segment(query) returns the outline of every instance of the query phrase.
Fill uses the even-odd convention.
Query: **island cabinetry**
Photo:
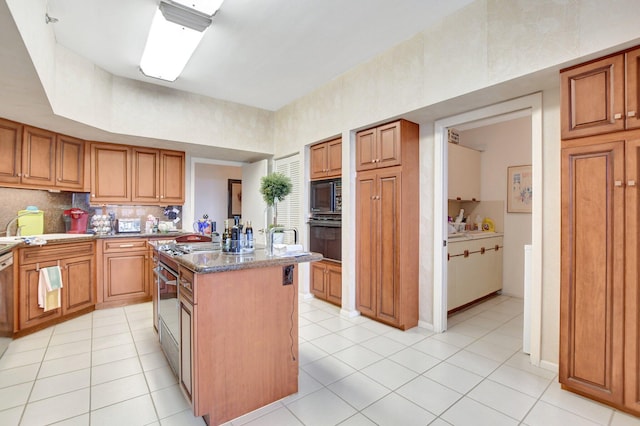
[[[640,66],[640,48],[636,48],[570,68],[561,71],[561,113],[562,117],[561,134],[563,139],[589,136],[640,127],[640,113],[638,109],[640,96]]]
[[[450,143],[448,146],[448,199],[462,201],[479,201],[481,185],[480,183],[481,173],[481,163],[480,152],[470,148]]]
[[[115,238],[99,241],[98,256],[101,260],[98,271],[98,303],[100,308],[124,305],[149,301],[151,300],[149,273],[149,252],[144,238]]]
[[[333,140],[317,144],[310,147],[310,180],[316,180],[337,177],[341,177],[342,155],[342,139],[338,138]]]
[[[358,164],[366,166],[358,169],[356,185],[356,305],[359,311],[364,315],[402,329],[414,327],[418,321],[418,234],[417,229],[419,214],[418,195],[418,156],[419,128],[417,124],[401,120],[397,122],[375,128],[372,135],[370,131],[358,132],[357,157]],[[381,159],[377,161],[364,162],[365,158]],[[399,164],[387,168],[391,164]]]
[[[18,306],[19,330],[23,331],[36,326],[43,326],[70,314],[83,312],[93,309],[96,300],[95,263],[95,242],[83,242],[19,249],[19,267]],[[38,287],[40,268],[59,266],[61,271],[63,286],[61,290],[61,308],[46,312],[38,306]]]
[[[180,304],[181,332],[180,387],[192,406],[194,416],[208,415],[210,425],[218,425],[298,391],[298,296],[297,267],[293,264],[284,266],[279,265],[212,273],[195,273],[192,282],[187,270],[180,268]],[[285,285],[285,277],[292,276],[294,282]]]
[[[337,305],[341,306],[342,285],[341,264],[327,260],[311,263],[311,292],[314,296]]]

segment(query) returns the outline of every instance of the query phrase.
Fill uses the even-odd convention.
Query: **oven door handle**
[[[177,276],[175,275],[166,268],[159,266],[158,268],[154,268],[154,273],[158,278],[158,280],[163,282],[165,285],[169,285],[176,286],[177,284]],[[160,273],[163,269],[167,271],[169,271],[167,272],[175,278],[172,280],[168,278],[164,275]]]

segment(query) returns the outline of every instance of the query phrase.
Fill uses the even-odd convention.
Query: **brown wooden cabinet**
[[[310,147],[310,179],[314,180],[332,178],[341,176],[342,168],[342,138],[332,140],[316,144]]]
[[[342,286],[341,264],[325,260],[311,263],[311,278],[310,289],[312,294],[319,298],[341,306]]]
[[[640,127],[638,104],[640,97],[639,89],[640,71],[638,64],[640,60],[640,47],[561,71],[561,111],[562,117],[561,134],[563,139],[582,137]]]
[[[402,165],[383,168],[384,164],[392,164],[396,161],[374,162],[376,169],[357,172],[356,185],[356,305],[362,314],[403,329],[414,327],[418,321],[418,234],[417,230],[418,214],[418,124],[402,121],[380,127],[387,136],[389,129],[397,134],[395,152]],[[370,136],[371,131],[365,131],[363,140]],[[364,157],[357,153],[358,160]],[[391,158],[392,154],[384,157]]]
[[[98,270],[98,304],[102,307],[119,306],[136,303],[151,301],[149,270],[148,264],[149,260],[149,252],[144,238],[115,238],[103,240],[99,242],[98,256],[101,260],[101,264]]]
[[[84,242],[80,243],[70,243],[39,247],[19,249],[19,267],[18,306],[19,330],[23,331],[33,327],[40,326],[54,322],[68,315],[91,310],[96,301],[95,284],[95,271],[94,242]],[[61,290],[61,307],[46,312],[38,306],[38,287],[40,268],[59,266],[61,271],[63,286]]]
[[[356,170],[361,171],[398,165],[402,163],[403,157],[401,140],[405,139],[405,133],[408,133],[407,137],[413,137],[415,123],[412,123],[405,120],[401,120],[384,125],[357,133],[356,138]]]
[[[90,203],[125,203],[131,201],[131,148],[128,146],[112,144],[91,143],[91,190]]]
[[[7,184],[15,184],[20,183],[22,146],[22,139],[23,125],[19,123],[13,122],[8,120],[0,119],[0,151],[3,155],[0,155],[0,183]]]
[[[185,152],[161,150],[113,144],[93,143],[91,149],[91,202],[96,204],[105,203],[148,205],[179,205],[184,204],[185,172]]]
[[[637,128],[638,76],[639,47],[563,71],[562,112],[563,133],[562,150],[562,223],[559,380],[564,388],[611,405],[618,409],[640,416],[640,268],[637,263],[640,252],[640,197],[638,193],[640,174],[640,132]],[[626,66],[626,84],[621,83],[625,75],[623,65]],[[618,103],[626,95],[626,106]],[[611,118],[612,114],[621,114],[620,118]]]
[[[159,177],[160,187],[160,197],[162,205],[180,205],[184,204],[185,198],[185,152],[174,151],[160,150],[160,173]]]
[[[22,169],[21,184],[26,185],[32,185],[40,187],[51,187],[55,186],[56,178],[56,134],[48,131],[24,125],[22,143]]]
[[[56,177],[55,186],[59,189],[81,191],[85,191],[84,173],[85,175],[85,142],[82,140],[63,135],[56,135]]]

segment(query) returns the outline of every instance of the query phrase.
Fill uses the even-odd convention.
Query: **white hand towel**
[[[39,273],[38,294],[38,301],[39,307],[43,308],[45,312],[62,307],[61,306],[61,299],[60,290],[62,287],[62,280],[61,271],[59,266],[52,266],[54,267],[41,268]]]
[[[289,244],[291,245],[283,244],[274,244],[273,248],[274,252],[274,255],[279,256],[285,256],[300,252],[304,249],[301,244]]]

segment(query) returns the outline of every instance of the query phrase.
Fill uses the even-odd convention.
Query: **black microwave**
[[[310,212],[313,214],[340,213],[341,211],[341,192],[342,187],[341,183],[341,179],[332,179],[328,180],[312,181],[310,191]]]

